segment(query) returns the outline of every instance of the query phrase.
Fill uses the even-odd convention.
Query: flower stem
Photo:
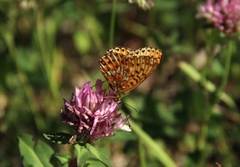
[[[217,86],[212,83],[211,81],[207,80],[205,81],[207,82],[202,82],[202,77],[201,75],[194,67],[187,63],[183,61],[178,64],[179,68],[188,76],[193,80],[196,82],[200,83],[203,87],[205,89],[209,92],[211,93],[216,92]],[[237,108],[237,107],[234,101],[229,95],[224,92],[223,92],[221,96],[219,98],[229,106],[232,110],[236,110]]]
[[[116,10],[116,0],[113,0],[112,8],[112,12],[110,25],[110,29],[109,42],[109,47],[111,48],[113,45],[114,34],[115,26]]]
[[[163,164],[163,166],[171,167],[175,167],[177,166],[172,158],[169,156],[167,151],[163,144],[159,144],[159,142],[154,141],[148,134],[143,131],[137,123],[132,120],[130,120],[130,124],[132,129],[136,135],[137,135],[140,140],[140,141],[143,145],[144,146],[150,150],[151,150],[152,155]]]
[[[233,41],[229,41],[227,45],[226,49],[223,53],[224,57],[226,58],[225,63],[225,67],[223,77],[221,83],[221,84],[217,90],[216,90],[212,103],[212,105],[217,104],[220,100],[220,96],[221,98],[222,94],[227,82],[230,70],[231,64],[231,60],[233,53],[234,55],[235,46]]]

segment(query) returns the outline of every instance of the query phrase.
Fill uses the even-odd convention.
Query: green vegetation
[[[45,0],[41,1],[29,0],[14,1],[0,0],[0,7],[0,166],[20,166],[32,163],[36,166],[67,166],[68,161],[75,156],[79,157],[78,164],[94,166],[98,166],[96,160],[103,166],[133,167],[138,166],[157,167],[161,166],[208,167],[222,166],[227,167],[237,167],[240,163],[239,157],[240,153],[240,57],[239,34],[225,34],[216,29],[204,19],[197,19],[198,9],[202,2],[198,1],[159,0],[153,1],[156,5],[148,10],[144,10],[135,3],[130,3],[123,1],[94,0],[90,1],[76,0]],[[106,50],[114,46],[122,46],[134,49],[145,47],[155,47],[161,49],[164,55],[161,63],[151,76],[138,87],[122,98],[121,111],[131,115],[129,123],[132,128],[132,132],[117,131],[117,135],[97,142],[92,146],[79,147],[79,145],[60,145],[49,142],[42,134],[60,132],[72,133],[72,129],[61,123],[60,110],[64,108],[63,98],[69,101],[76,85],[81,88],[88,80],[94,83],[98,79],[104,79],[98,65],[99,58],[105,54]],[[36,144],[28,134],[38,140]]]

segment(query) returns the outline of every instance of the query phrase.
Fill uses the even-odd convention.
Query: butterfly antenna
[[[121,103],[133,109],[134,111],[138,112],[140,111],[127,103],[121,102],[120,100],[119,105]]]

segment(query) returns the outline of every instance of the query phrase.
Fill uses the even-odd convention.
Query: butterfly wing
[[[153,71],[157,67],[161,60],[162,56],[162,51],[158,49],[147,47],[139,49],[132,51],[129,49],[121,47],[116,47],[107,51],[105,55],[100,59],[99,63],[100,69],[102,73],[108,82],[110,87],[113,89],[118,99],[119,99],[125,94],[135,88],[145,80]]]
[[[140,84],[148,77],[149,77],[156,68],[160,62],[162,57],[162,52],[161,50],[149,47],[145,47],[145,48],[138,49],[133,52],[132,52],[126,56],[126,66],[129,67],[125,70],[129,71],[127,73],[127,75],[129,78],[128,82],[126,86],[127,90],[124,91],[128,92],[135,88]]]
[[[131,50],[126,48],[120,47],[115,47],[113,48],[108,50],[104,56],[99,60],[99,64],[101,72],[105,78],[108,82],[109,86],[113,89],[115,93],[118,98],[122,97],[123,95],[121,90],[124,89],[124,88],[126,77],[125,63],[126,59],[125,58],[131,51]]]

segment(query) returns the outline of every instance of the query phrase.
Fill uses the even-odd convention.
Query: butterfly
[[[115,47],[106,51],[105,55],[100,58],[99,63],[100,68],[101,72],[107,81],[110,87],[115,93],[117,99],[123,98],[122,96],[138,86],[140,84],[156,69],[158,65],[161,61],[163,55],[161,50],[156,48],[148,47],[141,48],[136,50],[132,50],[124,47]]]

